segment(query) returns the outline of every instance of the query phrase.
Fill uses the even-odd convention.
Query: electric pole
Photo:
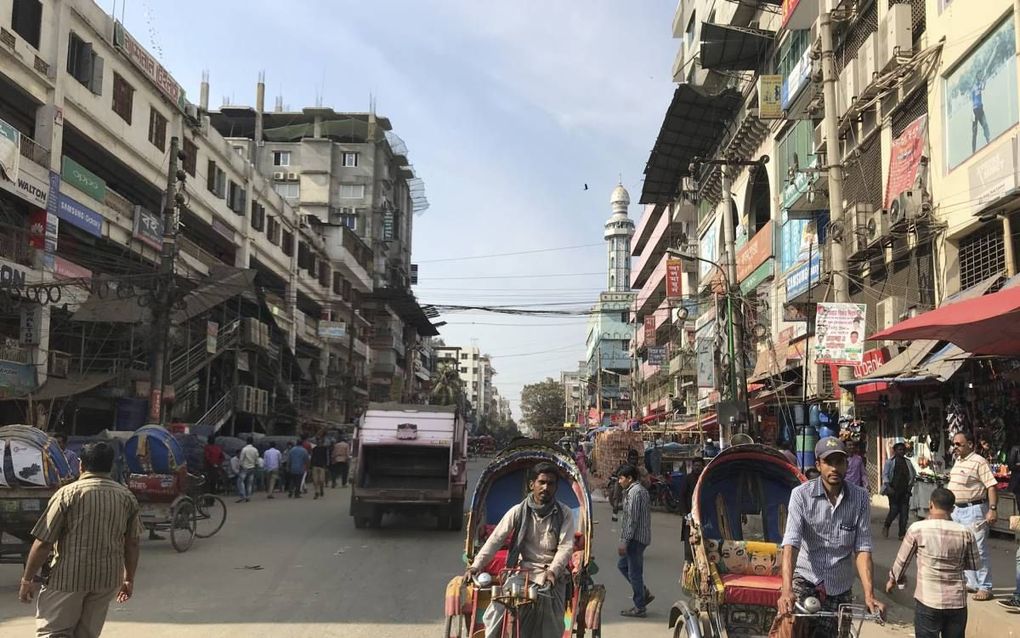
[[[155,302],[152,306],[153,316],[153,360],[150,376],[149,422],[161,425],[165,423],[165,415],[162,409],[162,403],[169,346],[170,316],[174,306],[176,292],[174,266],[176,251],[176,207],[180,196],[177,189],[178,183],[184,184],[185,173],[177,168],[179,139],[175,136],[170,139],[169,163],[163,209],[163,231],[160,267],[157,281]]]
[[[831,277],[835,303],[850,303],[847,257],[843,241],[848,240],[855,229],[846,227],[844,216],[843,187],[844,176],[838,141],[839,118],[837,110],[836,93],[837,76],[834,63],[832,24],[832,12],[825,12],[820,15],[819,31],[820,35],[824,114],[823,123],[826,145],[826,164],[830,211],[830,226],[838,228],[840,232],[830,234]],[[851,379],[851,369],[846,366],[838,366],[838,378],[841,383]],[[841,413],[845,413],[844,406],[848,407],[849,393],[843,391],[840,404]],[[809,281],[810,285],[810,267],[809,263]]]
[[[730,328],[730,361],[732,380],[732,398],[737,404],[742,415],[741,421],[747,418],[746,383],[746,372],[744,363],[743,312],[734,312],[734,308],[739,292],[739,283],[737,279],[735,252],[735,232],[730,191],[731,185],[731,178],[728,165],[722,165],[721,170],[721,190],[723,205],[723,230],[726,249],[727,301],[727,311]]]

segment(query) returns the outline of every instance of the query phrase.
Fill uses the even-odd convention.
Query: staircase
[[[194,422],[194,425],[199,425],[210,426],[214,434],[230,419],[233,414],[235,405],[234,397],[235,393],[233,389],[227,392],[203,415]]]
[[[212,353],[207,352],[207,343],[203,340],[196,344],[188,350],[171,360],[169,368],[169,376],[168,383],[176,385],[186,380],[204,367],[211,361],[236,345],[239,338],[239,321],[236,320],[224,326],[217,338],[216,352]]]

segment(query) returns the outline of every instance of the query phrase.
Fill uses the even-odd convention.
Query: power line
[[[589,244],[536,249],[530,250],[484,255],[444,258],[417,261],[417,263],[432,263],[462,261],[484,259],[531,254],[571,250],[600,246],[604,246],[603,242]]]

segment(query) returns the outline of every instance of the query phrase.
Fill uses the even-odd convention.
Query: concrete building
[[[258,143],[244,149],[243,139],[227,140],[212,124],[204,102],[193,105],[170,73],[116,21],[90,0],[42,0],[0,5],[0,129],[4,132],[0,183],[0,271],[6,284],[0,294],[0,422],[22,422],[86,433],[108,427],[133,429],[147,420],[151,355],[165,340],[153,331],[151,315],[163,232],[162,199],[167,187],[169,149],[179,142],[181,177],[171,175],[180,191],[174,267],[180,298],[172,314],[166,383],[160,402],[171,419],[213,430],[285,432],[343,422],[366,399],[370,354],[366,340],[374,319],[365,300],[378,293],[373,248],[357,234],[309,223],[294,198],[279,195],[274,177],[257,169]]]
[[[560,371],[560,382],[563,388],[565,406],[564,413],[564,423],[587,423],[587,391],[586,372],[587,362],[580,362],[577,370]]]
[[[477,346],[444,346],[435,347],[436,357],[439,362],[455,363],[464,386],[467,398],[478,417],[489,414],[492,408],[492,398],[494,389],[493,378],[496,373],[489,356],[481,352]]]

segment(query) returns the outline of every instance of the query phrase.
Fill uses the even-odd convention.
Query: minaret
[[[629,192],[619,183],[612,193],[610,202],[612,214],[605,224],[604,238],[607,242],[608,260],[608,277],[606,290],[610,292],[622,292],[631,290],[630,281],[631,271],[630,266],[631,240],[636,230],[633,222],[628,216],[628,207],[630,203]]]

